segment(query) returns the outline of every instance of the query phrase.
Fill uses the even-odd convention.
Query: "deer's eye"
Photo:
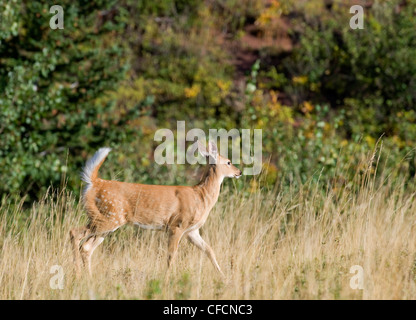
[[[228,160],[227,165],[230,166],[231,164],[230,160],[229,162]]]

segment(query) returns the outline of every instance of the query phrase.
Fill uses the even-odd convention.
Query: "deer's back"
[[[180,186],[149,185],[105,180],[99,179],[95,185],[95,200],[98,208],[103,214],[133,223],[145,228],[149,228],[160,229],[168,225],[175,224],[181,226],[183,223],[186,227],[193,224],[200,215],[198,211],[198,197],[192,187]]]

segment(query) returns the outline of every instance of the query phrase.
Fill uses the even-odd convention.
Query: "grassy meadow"
[[[415,230],[416,142],[416,0],[185,0],[94,0],[86,1],[0,0],[0,299],[416,299],[416,235]],[[261,130],[262,174],[224,181],[219,200],[201,231],[203,238],[211,245],[227,278],[223,281],[205,255],[183,238],[168,283],[164,281],[167,265],[167,233],[126,226],[107,236],[92,257],[93,277],[75,275],[69,231],[88,222],[82,206],[80,172],[87,160],[102,146],[114,149],[100,171],[101,178],[148,184],[181,185],[196,183],[199,165],[162,165],[155,161],[155,151],[162,143],[155,138],[160,129],[169,129],[177,138],[168,142],[167,150],[178,150],[180,135],[193,129],[225,131],[234,146],[243,145],[242,130]],[[356,18],[363,21],[363,27],[351,27]],[[361,5],[362,13],[350,10]],[[62,19],[63,29],[54,24]]]
[[[213,248],[227,279],[223,282],[208,259],[185,239],[181,241],[178,256],[168,283],[164,282],[167,263],[167,235],[163,232],[138,229],[132,226],[125,227],[108,236],[94,254],[92,262],[93,275],[90,279],[86,274],[77,280],[73,267],[71,247],[69,241],[69,230],[86,222],[81,202],[64,187],[60,192],[48,191],[44,198],[27,209],[22,209],[23,199],[4,199],[0,209],[0,299],[412,299],[416,298],[415,268],[416,238],[416,206],[413,192],[406,191],[405,184],[393,180],[394,172],[377,163],[377,154],[367,158],[368,171],[361,174],[356,173],[355,182],[338,189],[320,190],[315,183],[306,183],[297,191],[290,189],[283,191],[258,188],[245,195],[236,191],[231,182],[223,187],[219,200],[201,231],[202,236]],[[363,271],[363,289],[353,288],[349,285],[356,273],[350,273],[351,266],[361,266]],[[50,272],[53,265],[59,265],[64,275],[63,289],[52,289],[56,271]],[[379,178],[373,178],[377,170]]]

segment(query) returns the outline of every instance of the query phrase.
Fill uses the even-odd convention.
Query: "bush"
[[[106,115],[111,108],[111,102],[104,105],[95,104],[96,99],[115,87],[118,81],[123,75],[122,47],[111,40],[124,24],[122,11],[118,10],[115,0],[102,1],[60,1],[64,11],[64,29],[50,29],[49,22],[53,14],[49,13],[50,5],[42,1],[13,1],[2,4],[3,17],[0,34],[0,90],[3,94],[0,100],[1,113],[0,168],[0,178],[8,183],[0,184],[0,192],[18,192],[36,194],[40,190],[44,191],[51,183],[57,185],[68,170],[67,159],[69,152],[73,158],[76,165],[86,157],[85,152],[117,139],[116,132],[105,129],[112,125]]]
[[[327,19],[312,20],[308,23],[304,21],[296,28],[301,31],[299,44],[290,57],[284,59],[282,71],[288,76],[289,84],[282,90],[292,94],[292,100],[299,103],[306,100],[317,102],[327,101],[333,107],[343,107],[354,108],[350,123],[354,123],[357,116],[361,113],[372,113],[371,119],[361,119],[373,135],[392,134],[401,122],[396,116],[397,112],[412,110],[416,101],[416,83],[414,79],[416,64],[414,57],[416,53],[416,39],[414,35],[414,14],[416,3],[411,1],[397,13],[397,2],[376,2],[372,8],[365,11],[364,29],[351,30],[349,26],[350,15],[345,6],[335,7]],[[349,133],[355,129],[350,126]]]

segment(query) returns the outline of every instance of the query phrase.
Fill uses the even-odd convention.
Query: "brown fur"
[[[199,184],[192,186],[174,186],[148,185],[98,179],[98,171],[105,158],[92,170],[91,179],[92,185],[84,195],[85,208],[89,217],[89,224],[85,227],[71,230],[70,235],[73,248],[77,274],[81,271],[81,259],[88,268],[91,275],[91,256],[93,252],[103,240],[105,235],[128,223],[138,224],[142,227],[169,231],[168,258],[168,268],[173,262],[181,239],[185,234],[189,241],[205,252],[219,272],[222,274],[212,250],[199,235],[198,229],[205,223],[210,211],[217,201],[220,191],[220,186],[224,177],[241,177],[241,171],[231,164],[229,160],[215,153],[208,154],[216,158],[216,164],[207,165],[207,168]],[[217,149],[214,143],[213,148]]]

